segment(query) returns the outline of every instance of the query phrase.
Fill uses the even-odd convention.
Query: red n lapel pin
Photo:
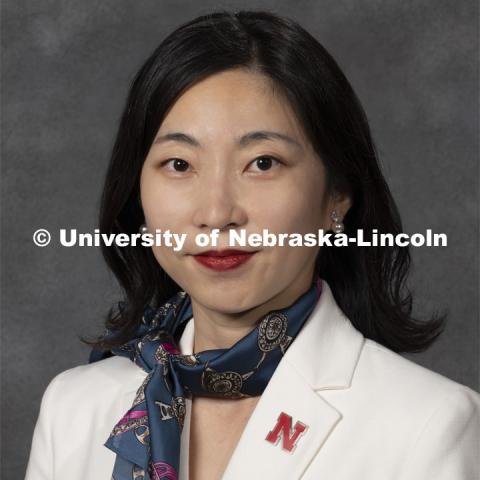
[[[277,420],[275,427],[268,434],[265,440],[275,445],[279,442],[281,436],[282,440],[282,449],[292,454],[297,445],[299,438],[305,433],[308,428],[307,425],[299,421],[296,422],[292,432],[292,417],[282,411]]]

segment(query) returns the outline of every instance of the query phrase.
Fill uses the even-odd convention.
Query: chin
[[[257,295],[251,296],[251,290],[250,293],[250,297],[240,290],[233,292],[225,292],[225,290],[216,291],[215,287],[207,292],[203,292],[196,295],[192,293],[191,297],[198,302],[211,310],[227,314],[231,314],[240,313],[256,307],[265,301],[260,299]]]

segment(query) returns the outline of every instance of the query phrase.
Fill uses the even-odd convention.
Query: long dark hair
[[[352,206],[344,219],[345,233],[354,235],[357,229],[363,228],[367,241],[374,227],[380,233],[402,233],[400,215],[379,167],[376,152],[365,113],[350,84],[334,60],[315,38],[294,21],[266,11],[243,11],[231,12],[223,10],[199,17],[182,25],[166,37],[146,61],[134,78],[120,123],[105,181],[100,210],[99,226],[102,233],[137,233],[144,219],[140,203],[139,180],[143,163],[158,130],[169,109],[187,88],[211,75],[233,68],[243,68],[266,75],[286,94],[307,136],[326,167],[328,185],[331,190],[351,194]],[[411,318],[412,297],[405,284],[410,264],[408,247],[361,247],[352,246],[320,248],[315,271],[327,281],[340,308],[362,334],[397,352],[419,352],[427,349],[445,328],[445,316],[432,317],[428,322]],[[95,341],[81,340],[97,349],[106,351],[131,339],[140,321],[146,304],[159,305],[181,289],[158,264],[150,248],[103,246],[102,252],[106,262],[117,278],[124,292],[122,308],[111,308],[107,315],[106,328],[115,334],[114,340],[98,337]]]

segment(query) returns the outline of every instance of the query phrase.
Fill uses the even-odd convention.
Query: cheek
[[[255,226],[260,229],[267,228],[272,232],[279,233],[302,233],[315,232],[324,226],[325,206],[324,190],[322,181],[311,182],[304,179],[303,181],[290,182],[276,191],[269,191],[267,196],[263,191],[256,200],[252,201],[250,211],[253,212]]]
[[[176,232],[188,209],[188,199],[184,196],[180,195],[175,189],[167,188],[155,179],[153,175],[149,176],[146,173],[142,178],[140,183],[142,207],[147,225],[152,229],[157,228],[163,230],[170,229]]]

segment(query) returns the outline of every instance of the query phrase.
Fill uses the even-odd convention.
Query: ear
[[[342,221],[346,215],[352,204],[350,195],[347,193],[343,193],[335,192],[331,198],[331,211],[335,210],[340,220]]]

